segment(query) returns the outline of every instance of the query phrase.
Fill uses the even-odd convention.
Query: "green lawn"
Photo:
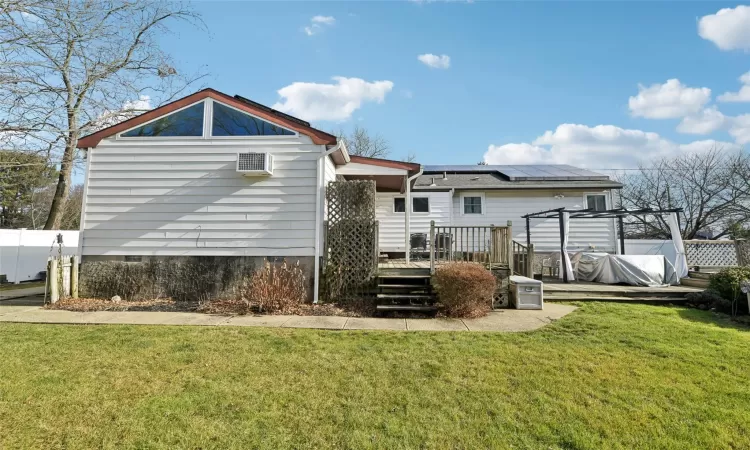
[[[639,305],[589,303],[571,315],[539,331],[520,334],[362,332],[204,327],[88,326],[0,324],[0,448],[468,448],[750,448],[750,331],[697,310]]]

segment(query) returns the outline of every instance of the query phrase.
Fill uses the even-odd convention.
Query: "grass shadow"
[[[677,314],[682,318],[688,320],[716,326],[723,328],[734,329],[740,331],[750,332],[750,321],[746,323],[740,322],[732,319],[730,315],[723,313],[703,310],[686,307],[680,307]]]

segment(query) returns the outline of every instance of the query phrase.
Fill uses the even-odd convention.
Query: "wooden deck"
[[[379,262],[378,269],[430,269],[430,263],[429,259],[425,260],[411,260],[408,264],[405,259],[395,259],[382,262]]]

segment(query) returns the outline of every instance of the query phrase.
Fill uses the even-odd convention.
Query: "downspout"
[[[405,258],[407,263],[411,262],[410,261],[410,215],[412,207],[410,182],[423,174],[423,169],[421,165],[419,171],[414,175],[406,178],[405,224]]]
[[[344,146],[343,141],[339,140],[333,148],[325,151],[318,156],[317,167],[317,176],[316,205],[315,241],[314,272],[314,284],[313,303],[317,304],[319,300],[320,278],[321,239],[322,220],[323,216],[322,197],[322,193],[325,181],[324,175],[325,171],[325,158],[334,152],[339,150]]]

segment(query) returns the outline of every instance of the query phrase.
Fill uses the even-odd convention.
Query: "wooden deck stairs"
[[[379,312],[401,311],[406,312],[416,312],[433,313],[437,311],[435,304],[436,300],[430,281],[430,270],[423,268],[382,268],[378,271],[377,282],[377,303],[376,307]]]
[[[707,289],[710,283],[710,279],[713,274],[714,273],[708,272],[689,271],[688,277],[681,278],[680,283],[685,286],[697,287],[698,288]]]
[[[664,303],[675,302],[685,302],[687,293],[700,292],[705,288],[685,285],[661,287],[650,287],[603,284],[599,283],[575,282],[567,284],[553,281],[552,282],[544,281],[544,301],[589,301],[654,302]]]

